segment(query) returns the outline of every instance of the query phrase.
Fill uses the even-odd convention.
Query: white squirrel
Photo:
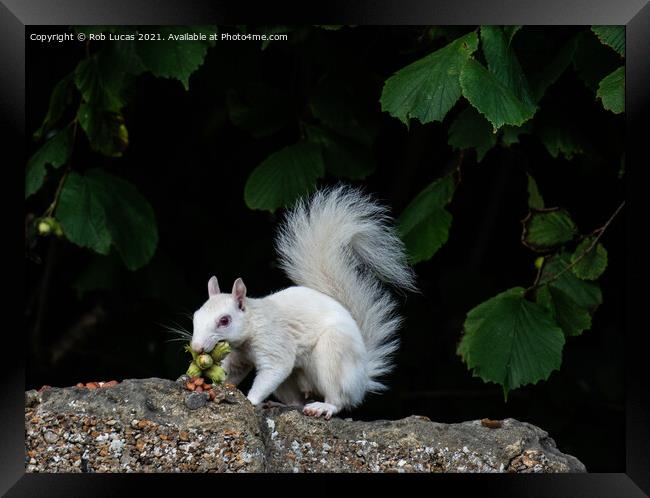
[[[247,397],[256,407],[272,394],[283,404],[302,407],[304,414],[329,419],[334,413],[360,405],[367,392],[378,392],[386,388],[378,379],[392,369],[392,355],[399,346],[395,334],[402,320],[395,312],[397,304],[383,282],[405,290],[416,291],[414,273],[407,264],[404,246],[392,226],[388,211],[358,189],[343,186],[317,191],[308,201],[301,200],[288,213],[276,240],[281,266],[295,285],[262,298],[247,298],[244,282],[239,277],[234,283],[231,293],[220,293],[217,277],[212,276],[208,283],[209,299],[194,313],[191,347],[196,352],[210,351],[220,340],[228,341],[233,349],[222,364],[227,374],[227,381],[237,386],[254,367],[257,373]],[[324,402],[303,403],[311,395],[323,398]]]

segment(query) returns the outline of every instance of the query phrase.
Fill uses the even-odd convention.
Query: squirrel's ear
[[[237,302],[240,310],[245,311],[246,291],[246,286],[241,278],[237,278],[237,279],[234,283],[232,291],[233,296]]]
[[[208,283],[208,287],[209,297],[211,297],[220,293],[220,291],[218,283],[216,276],[213,276],[209,279]]]

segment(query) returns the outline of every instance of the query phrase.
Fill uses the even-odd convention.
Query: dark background
[[[251,296],[262,296],[291,284],[274,264],[273,235],[280,217],[246,208],[242,190],[250,172],[270,153],[298,139],[298,128],[292,126],[260,140],[230,124],[225,103],[228,89],[259,79],[274,87],[293,89],[297,113],[322,73],[348,81],[376,119],[380,130],[373,150],[378,170],[361,183],[399,214],[424,186],[456,165],[458,157],[447,144],[447,128],[462,105],[458,104],[442,123],[404,125],[380,110],[378,100],[383,82],[391,73],[432,50],[419,43],[419,27],[360,27],[337,31],[309,30],[300,41],[272,43],[264,53],[256,42],[232,42],[210,49],[203,66],[191,77],[189,93],[179,82],[145,75],[138,78],[136,94],[124,113],[131,141],[122,159],[108,159],[89,151],[83,141],[75,148],[72,167],[80,169],[100,165],[134,183],[155,209],[160,239],[154,260],[140,271],[129,272],[116,257],[100,257],[57,238],[42,239],[35,250],[43,262],[27,261],[25,315],[28,353],[27,388],[71,385],[80,382],[154,376],[175,378],[186,370],[188,357],[163,329],[174,322],[192,330],[187,315],[204,302],[208,277],[216,273],[223,288],[229,288],[236,277],[243,276]],[[602,240],[609,253],[609,266],[601,280],[603,303],[594,316],[592,329],[566,341],[561,369],[546,381],[511,392],[505,404],[500,388],[472,377],[455,352],[466,313],[482,301],[510,287],[531,284],[535,276],[534,255],[520,243],[521,221],[527,213],[526,170],[535,176],[548,206],[565,206],[584,233],[603,225],[624,197],[624,180],[618,180],[624,118],[607,112],[572,69],[547,91],[541,106],[562,110],[593,148],[592,153],[567,159],[553,159],[535,136],[522,136],[520,144],[509,149],[495,147],[479,165],[471,152],[464,155],[462,181],[449,208],[454,218],[448,243],[429,261],[415,266],[422,293],[403,298],[402,344],[387,394],[369,396],[362,407],[345,415],[358,419],[394,419],[417,413],[446,423],[481,418],[517,418],[543,427],[556,441],[561,450],[581,458],[589,471],[624,472],[623,352],[624,254],[622,216],[611,225]],[[73,42],[46,44],[27,41],[27,136],[41,124],[53,85],[85,56],[83,45]],[[42,214],[55,192],[55,180],[26,203],[26,213]],[[526,28],[558,45],[578,28]],[[37,32],[63,32],[50,27]],[[321,185],[337,181],[327,176]]]

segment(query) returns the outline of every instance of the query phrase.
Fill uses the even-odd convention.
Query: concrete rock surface
[[[586,472],[585,467],[577,458],[560,452],[548,434],[536,426],[512,419],[501,420],[498,428],[485,427],[479,420],[452,424],[435,423],[425,417],[413,416],[394,421],[355,421],[337,418],[326,420],[306,417],[299,410],[287,408],[254,408],[239,390],[215,385],[216,401],[196,403],[197,394],[184,390],[182,383],[156,378],[126,380],[115,386],[96,389],[73,387],[26,392],[25,416],[26,432],[26,471],[31,472],[533,472]]]

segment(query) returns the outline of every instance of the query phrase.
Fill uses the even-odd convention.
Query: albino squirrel
[[[196,352],[210,351],[218,341],[227,340],[233,349],[223,362],[228,382],[237,385],[255,367],[256,375],[247,397],[256,407],[272,394],[284,404],[301,407],[306,415],[329,418],[341,410],[358,406],[368,391],[377,392],[386,388],[378,379],[392,369],[391,357],[398,347],[396,332],[402,320],[395,313],[397,304],[382,282],[407,290],[416,291],[414,273],[407,264],[404,247],[393,228],[387,210],[357,189],[340,186],[316,192],[308,201],[300,201],[287,215],[276,241],[281,266],[295,285],[262,298],[247,298],[244,282],[239,277],[234,283],[231,293],[221,293],[215,276],[208,281],[209,299],[194,313],[191,347]],[[303,403],[311,395],[323,398],[324,402]]]

